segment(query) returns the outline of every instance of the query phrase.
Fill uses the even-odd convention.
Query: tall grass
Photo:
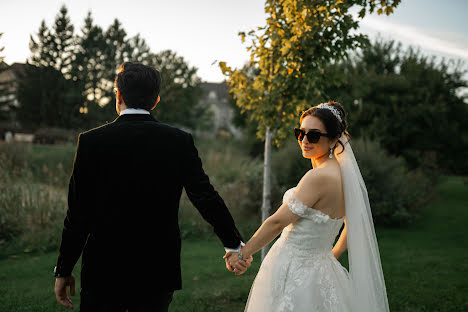
[[[241,142],[231,139],[226,138],[212,141],[196,141],[202,161],[204,169],[213,185],[225,202],[238,226],[245,232],[250,232],[257,226],[260,221],[259,215],[261,202],[262,192],[263,167],[261,159],[254,159],[250,158]],[[198,236],[204,233],[212,231],[209,224],[204,221],[184,193],[181,199],[180,210],[179,214],[182,233],[182,237]]]
[[[33,145],[13,143],[0,145],[0,256],[20,251],[27,251],[56,249],[60,238],[60,232],[67,207],[67,190],[75,148],[73,144],[59,145]],[[242,143],[231,139],[210,140],[197,141],[200,156],[203,162],[204,168],[215,188],[223,198],[237,223],[249,233],[260,221],[258,214],[261,201],[262,183],[262,161],[248,157]],[[183,237],[199,237],[212,232],[210,226],[203,220],[184,193],[181,200],[180,211],[180,222]]]
[[[66,175],[63,165],[49,170],[46,164],[36,161],[33,146],[22,144],[0,144],[0,151],[0,256],[21,250],[27,252],[37,250],[49,250],[55,247],[57,234],[60,230],[66,206],[66,194],[63,187],[63,179]]]

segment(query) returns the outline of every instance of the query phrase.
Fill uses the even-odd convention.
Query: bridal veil
[[[377,241],[370,206],[367,190],[350,144],[345,134],[339,138],[345,147],[342,153],[338,153],[339,148],[335,149],[335,156],[340,165],[343,183],[346,213],[347,239],[349,266],[349,272],[357,303],[359,312],[374,312],[389,311],[388,301]]]

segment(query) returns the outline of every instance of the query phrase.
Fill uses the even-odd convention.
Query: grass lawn
[[[456,177],[445,178],[438,188],[440,196],[425,209],[422,218],[411,226],[400,229],[377,229],[381,254],[391,311],[468,311],[468,254],[465,243],[468,238],[468,228],[464,225],[468,217],[468,178]],[[256,258],[250,271],[242,276],[238,277],[225,270],[224,266],[222,245],[214,237],[210,239],[184,240],[182,260],[184,289],[175,294],[170,312],[210,311],[242,311],[252,282],[260,264]],[[51,272],[56,260],[56,253],[33,254],[24,253],[0,261],[0,311],[65,311],[55,301],[53,290],[54,279]],[[74,300],[76,311],[80,297],[75,296]],[[75,276],[79,276],[79,270],[75,268]]]

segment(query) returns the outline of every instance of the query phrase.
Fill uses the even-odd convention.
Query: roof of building
[[[10,67],[10,68],[15,76],[17,77],[22,76],[25,74],[25,69],[26,71],[27,64],[21,63],[13,63]]]
[[[8,64],[3,61],[1,62],[0,63],[0,70],[4,69],[9,67]]]
[[[215,83],[205,82],[203,82],[199,84],[204,93],[203,97],[208,97],[208,96],[212,91],[215,92],[218,99],[227,98],[228,94],[228,87],[226,83],[225,82]]]

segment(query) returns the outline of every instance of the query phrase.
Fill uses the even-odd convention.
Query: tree
[[[210,116],[207,112],[207,108],[198,105],[202,92],[200,86],[200,78],[196,75],[197,69],[189,66],[183,57],[179,56],[174,52],[170,50],[166,50],[159,53],[150,55],[143,63],[154,67],[160,71],[162,77],[161,102],[154,111],[155,116],[162,121],[187,127],[192,129],[201,128],[208,125]]]
[[[14,102],[15,97],[14,94],[14,82],[5,76],[4,75],[4,79],[0,79],[0,121],[5,121],[9,120],[11,116],[11,112],[15,109]],[[2,54],[4,47],[0,46],[0,71],[0,75],[8,70],[9,70],[9,66],[4,62],[4,57]],[[3,33],[0,33],[0,38],[2,37]]]
[[[358,22],[348,9],[355,5],[361,8],[360,17],[364,17],[367,12],[371,13],[377,10],[378,14],[391,14],[401,0],[385,1],[367,0],[341,1],[271,0],[267,0],[265,10],[267,17],[266,25],[248,33],[240,33],[243,43],[247,37],[251,39],[251,43],[247,48],[250,53],[250,64],[260,72],[254,77],[248,77],[240,70],[230,68],[223,62],[219,63],[224,74],[228,76],[228,81],[237,103],[250,119],[258,123],[258,134],[265,137],[264,194],[262,209],[263,220],[268,217],[270,208],[270,159],[271,141],[274,135],[277,145],[282,141],[302,110],[324,97],[322,91],[329,82],[325,79],[324,66],[329,62],[342,59],[347,56],[348,52],[368,42],[367,37],[361,34],[352,34],[358,27]],[[266,254],[267,250],[263,250],[262,257]]]
[[[54,23],[51,30],[47,26],[45,20],[42,20],[36,39],[32,35],[30,38],[30,49],[32,54],[29,59],[29,63],[41,67],[52,67],[59,71],[65,75],[69,75],[71,68],[71,63],[74,57],[74,50],[75,46],[74,41],[74,27],[71,23],[70,19],[68,15],[68,11],[66,7],[62,6],[55,18]]]
[[[109,99],[109,101],[115,100],[113,91],[115,75],[120,64],[124,62],[123,51],[125,47],[127,32],[123,29],[122,25],[118,19],[115,19],[114,21],[105,32],[104,36],[106,44],[105,48],[103,64],[106,72],[103,78],[104,80],[103,85],[105,86],[104,91],[105,96]]]
[[[56,17],[52,29],[48,28],[44,20],[42,21],[36,38],[31,36],[30,44],[31,56],[28,61],[25,75],[18,85],[18,98],[20,105],[18,112],[18,118],[25,128],[34,129],[38,127],[53,127],[74,128],[84,120],[79,110],[82,100],[78,82],[72,79],[72,62],[74,58],[73,52],[75,48],[73,27],[67,14],[67,9],[63,5]]]
[[[196,74],[196,68],[190,67],[183,58],[169,50],[154,54],[144,39],[138,34],[130,38],[117,18],[105,31],[94,22],[91,12],[87,14],[80,34],[74,35],[74,28],[69,19],[67,10],[64,5],[57,15],[52,29],[48,28],[43,19],[36,36],[31,36],[30,44],[31,54],[25,76],[20,85],[21,112],[18,117],[27,126],[32,129],[42,126],[71,128],[76,127],[93,127],[105,121],[110,121],[115,118],[114,104],[115,100],[113,91],[115,76],[120,64],[126,61],[140,62],[160,69],[163,77],[163,84],[161,92],[162,102],[154,113],[165,122],[175,123],[192,128],[207,120],[206,109],[197,105],[201,96],[200,81]]]
[[[391,154],[403,157],[411,168],[422,167],[433,171],[438,168],[447,171],[459,173],[468,173],[466,162],[468,146],[468,133],[464,125],[468,117],[466,101],[467,97],[459,93],[460,89],[468,87],[468,82],[463,78],[467,71],[462,63],[444,60],[438,61],[433,57],[427,57],[412,48],[404,52],[401,45],[391,41],[377,40],[370,45],[363,48],[354,58],[352,62],[330,65],[328,71],[340,73],[342,78],[340,88],[329,88],[325,93],[342,100],[353,123],[353,135],[370,138],[379,142]]]
[[[27,129],[34,130],[41,127],[77,128],[82,122],[82,117],[79,111],[82,97],[79,91],[79,87],[75,81],[66,79],[61,72],[52,67],[39,67],[28,64],[25,71],[26,73],[24,78],[20,80],[17,92],[18,99],[21,105],[18,111],[17,116],[23,127]]]
[[[126,61],[131,61],[145,63],[146,59],[150,57],[151,51],[145,40],[138,34],[133,37],[127,38],[127,34],[119,20],[115,19],[114,21],[104,33],[104,49],[102,53],[102,75],[99,90],[101,97],[99,105],[101,106],[101,111],[100,122],[112,120],[115,116],[115,111],[113,103],[115,102],[115,96],[113,91],[115,76],[120,65]]]
[[[0,63],[1,63],[3,62],[5,57],[2,55],[0,55]],[[4,47],[1,47],[0,45],[0,53],[3,53]],[[3,35],[3,33],[0,33],[0,39]]]
[[[83,114],[86,114],[86,127],[94,126],[100,119],[102,110],[101,106],[106,100],[105,96],[109,93],[102,89],[109,88],[108,84],[103,84],[103,80],[107,75],[107,69],[104,65],[104,60],[106,59],[105,52],[107,48],[103,30],[100,26],[94,24],[91,12],[88,13],[84,21],[84,25],[81,30],[81,36],[77,36],[76,43],[76,49],[75,58],[72,64],[72,75],[75,80],[79,82],[82,98],[82,106],[80,109]]]
[[[53,26],[54,33],[53,34],[54,39],[52,42],[52,48],[50,51],[54,57],[55,63],[55,68],[63,74],[64,74],[67,79],[70,79],[71,64],[74,59],[75,40],[74,33],[74,28],[68,15],[68,10],[64,4],[60,9],[55,19]]]

